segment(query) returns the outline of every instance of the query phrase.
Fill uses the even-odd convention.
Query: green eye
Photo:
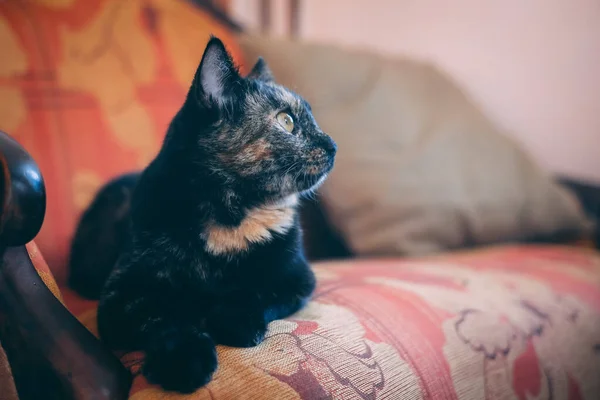
[[[280,112],[276,117],[278,122],[286,131],[291,133],[293,131],[294,127],[294,123],[293,119],[289,114],[284,112]]]

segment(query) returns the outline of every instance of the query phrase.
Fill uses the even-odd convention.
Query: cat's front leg
[[[207,319],[207,329],[211,337],[216,343],[228,346],[237,347],[251,347],[261,343],[265,336],[267,328],[267,321],[265,317],[265,307],[261,305],[256,296],[252,296],[248,294],[240,295],[219,303],[213,307]]]
[[[265,284],[266,286],[263,292],[262,301],[265,307],[265,318],[268,323],[274,320],[285,318],[295,313],[305,306],[310,299],[316,287],[316,279],[313,272],[304,260],[294,266],[294,268],[277,275],[273,275]]]
[[[268,279],[263,279],[253,287],[234,292],[216,302],[207,318],[207,328],[211,336],[216,343],[235,347],[250,347],[261,343],[265,336],[268,324],[275,320],[285,318],[300,310],[307,303],[315,288],[316,282],[314,274],[304,261],[302,264],[293,265],[277,274],[271,274]]]
[[[151,276],[141,276],[135,273],[150,263],[142,263],[129,266],[113,276],[105,291],[98,308],[98,329],[102,340],[115,350],[141,350],[146,354],[141,371],[149,382],[161,386],[164,390],[185,393],[193,392],[210,381],[217,366],[217,356],[214,342],[206,330],[204,315],[198,312],[197,302],[191,307],[187,298],[179,295],[178,290],[170,285],[167,280],[160,281]]]

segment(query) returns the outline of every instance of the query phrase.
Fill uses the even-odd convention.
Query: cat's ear
[[[247,76],[249,78],[258,80],[266,82],[270,82],[274,81],[274,77],[271,71],[266,62],[262,57],[258,57],[258,59],[254,66]]]
[[[216,37],[211,36],[205,50],[201,61],[194,78],[192,89],[196,95],[197,99],[207,104],[223,104],[228,97],[232,95],[242,78],[233,62],[231,56],[227,51],[222,41]]]

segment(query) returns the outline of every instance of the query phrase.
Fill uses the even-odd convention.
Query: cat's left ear
[[[209,41],[204,52],[202,59],[195,75],[192,87],[197,99],[208,105],[217,103],[217,105],[225,103],[228,97],[232,96],[237,88],[242,79],[230,55],[221,40],[213,36]]]
[[[274,77],[272,73],[265,60],[261,57],[259,57],[256,63],[250,72],[246,77],[249,78],[258,80],[266,82],[274,82]]]

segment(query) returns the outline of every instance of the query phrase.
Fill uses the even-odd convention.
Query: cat
[[[149,382],[169,391],[191,393],[208,383],[217,367],[216,344],[238,347],[255,346],[264,339],[268,323],[295,313],[305,305],[315,289],[316,281],[303,252],[297,205],[302,196],[313,192],[322,183],[333,168],[337,148],[335,142],[320,129],[306,100],[290,90],[277,84],[266,62],[260,57],[246,77],[241,76],[220,38],[211,35],[184,103],[171,122],[159,153],[143,171],[116,178],[102,187],[80,220],[72,243],[69,281],[72,287],[86,297],[100,297],[97,320],[100,339],[113,349],[146,352],[142,372]]]

